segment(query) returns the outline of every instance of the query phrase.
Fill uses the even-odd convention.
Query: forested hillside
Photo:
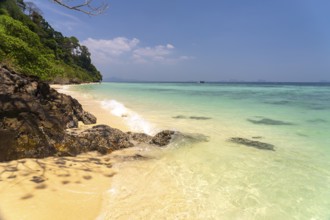
[[[80,45],[78,39],[74,37],[65,37],[59,32],[53,29],[49,23],[44,19],[41,12],[35,4],[21,0],[0,0],[0,64],[9,66],[15,70],[28,75],[35,75],[46,81],[62,83],[77,82],[94,82],[102,80],[102,75],[91,62],[90,54],[87,47]]]

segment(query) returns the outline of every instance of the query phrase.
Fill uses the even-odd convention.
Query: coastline
[[[84,125],[83,123],[79,123],[79,128],[82,129],[89,128],[96,125],[103,124],[108,125],[114,128],[116,128],[125,132],[126,132],[130,131],[128,127],[121,118],[119,118],[113,115],[105,109],[102,108],[100,102],[87,95],[79,93],[70,89],[71,86],[76,86],[75,84],[71,85],[66,85],[50,84],[50,87],[56,90],[60,93],[71,96],[76,99],[77,99],[80,104],[82,105],[83,109],[93,114],[97,119],[97,120],[96,124],[88,125]]]
[[[0,163],[0,219],[8,220],[17,219],[66,219],[94,219],[99,216],[102,206],[104,194],[111,184],[111,179],[116,173],[112,167],[112,163],[117,159],[111,154],[101,156],[95,152],[91,152],[72,157],[51,157],[40,159],[23,159]],[[97,118],[97,124],[105,124],[128,132],[128,130],[123,121],[101,108],[100,103],[86,96],[74,92],[68,89],[68,85],[51,85],[59,92],[72,96],[80,102],[83,108],[95,115]],[[86,125],[79,123],[78,131],[91,127],[96,125]]]
[[[160,93],[154,93],[155,86],[144,84],[131,91],[134,95],[137,89],[144,91],[138,100],[146,110],[130,103],[129,107],[150,117],[147,121],[158,125],[174,124],[178,130],[188,133],[206,134],[210,137],[208,142],[195,142],[196,139],[178,139],[169,148],[155,148],[143,145],[114,152],[108,155],[100,156],[95,153],[80,155],[76,158],[49,158],[31,161],[47,165],[46,181],[38,183],[39,177],[43,177],[40,165],[33,164],[34,173],[24,177],[29,169],[17,172],[25,167],[20,163],[13,163],[0,177],[0,219],[18,219],[14,212],[20,209],[21,216],[31,215],[28,219],[70,218],[95,219],[177,219],[230,218],[288,219],[291,215],[300,218],[326,218],[329,214],[329,193],[324,193],[330,183],[323,178],[328,176],[329,158],[327,148],[329,122],[328,105],[324,105],[325,109],[316,111],[307,109],[319,103],[323,105],[322,98],[316,102],[303,102],[307,105],[302,107],[289,104],[288,108],[282,105],[266,104],[259,100],[261,93],[264,100],[288,101],[287,96],[277,100],[283,92],[291,93],[291,87],[276,87],[267,93],[268,88],[261,87],[249,88],[252,94],[246,92],[247,87],[238,88],[234,86],[205,89],[205,94],[197,102],[191,103],[184,101],[201,88],[197,87],[177,85],[176,96],[166,99],[168,92],[165,85],[157,85]],[[73,86],[63,87],[65,93],[77,98],[85,106],[89,104],[92,112],[99,117],[91,108],[102,109],[100,98],[103,93],[78,88]],[[306,96],[293,95],[298,101],[324,91],[324,88],[314,91],[302,87],[296,91],[307,92]],[[261,142],[273,144],[274,150],[264,150],[259,147],[245,147]],[[230,97],[242,97],[250,102],[234,99],[229,101],[217,95],[229,92]],[[148,111],[152,106],[150,89],[154,95],[159,104],[152,112]],[[107,94],[121,94],[120,90],[109,84]],[[175,108],[168,104],[171,99],[175,100]],[[6,196],[5,206],[1,204],[3,196]],[[119,115],[116,120],[127,121]],[[243,138],[248,138],[254,142],[247,142]],[[27,161],[28,168],[33,166]],[[200,140],[201,136],[193,136]],[[10,192],[2,193],[10,188]],[[220,101],[210,103],[215,99]],[[84,95],[84,91],[91,95]],[[80,96],[87,101],[80,100]],[[0,173],[4,168],[0,166]],[[74,204],[79,200],[81,204]]]

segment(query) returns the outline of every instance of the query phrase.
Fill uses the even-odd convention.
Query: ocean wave
[[[102,101],[101,102],[101,106],[108,111],[113,115],[118,117],[122,117],[132,131],[137,132],[143,132],[147,134],[152,135],[156,132],[153,126],[141,116],[137,113],[129,109],[123,104],[115,100],[104,100]]]

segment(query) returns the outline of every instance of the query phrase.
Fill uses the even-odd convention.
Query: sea
[[[103,208],[98,219],[282,219],[330,219],[330,84],[324,83],[102,83],[71,86],[70,90],[86,95],[111,115],[123,121],[129,130],[153,135],[162,130],[168,129],[180,132],[180,136],[173,140],[169,146],[163,148],[146,145],[138,146],[131,150],[144,157],[116,164],[117,173],[109,184],[109,190],[105,193]],[[266,149],[259,147],[261,143],[272,147]]]

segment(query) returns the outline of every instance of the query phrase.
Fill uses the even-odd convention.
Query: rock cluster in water
[[[96,123],[96,117],[84,110],[78,101],[70,96],[59,93],[53,89],[46,83],[39,81],[37,78],[16,73],[0,66],[0,161],[5,161],[23,158],[39,158],[56,155],[59,156],[74,156],[81,153],[91,151],[97,151],[103,154],[116,150],[133,146],[137,143],[146,143],[161,146],[167,145],[171,140],[171,136],[176,132],[170,131],[162,131],[153,137],[145,134],[133,133],[130,132],[126,133],[106,125],[98,125],[79,133],[68,132],[67,128],[77,128],[79,120],[85,124],[92,124]]]

